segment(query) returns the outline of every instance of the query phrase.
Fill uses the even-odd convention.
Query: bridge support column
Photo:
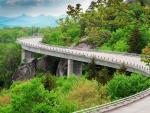
[[[69,77],[72,73],[73,75],[73,60],[68,59],[68,65],[67,74]]]
[[[22,49],[22,56],[21,60],[22,64],[24,62],[29,62],[34,59],[34,56],[32,52]]]
[[[68,70],[67,74],[68,76],[72,74],[78,75],[82,75],[82,63],[77,61],[74,61],[69,59],[68,62],[68,68],[67,72]]]
[[[22,49],[21,56],[21,63],[24,63],[25,59],[25,51],[26,50]]]

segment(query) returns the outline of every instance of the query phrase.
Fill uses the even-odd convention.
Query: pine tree
[[[141,40],[141,36],[140,32],[138,28],[136,28],[132,31],[130,39],[128,40],[129,48],[128,52],[133,53],[141,53],[141,48],[142,50],[141,45],[140,43],[142,42],[140,42]]]
[[[106,84],[112,77],[113,76],[109,75],[109,71],[108,68],[104,68],[99,71],[98,72],[97,76],[96,74],[96,79],[99,83],[104,84]]]
[[[89,80],[94,79],[95,79],[96,75],[97,75],[97,71],[95,61],[94,57],[91,62],[88,66],[88,79],[91,79]]]

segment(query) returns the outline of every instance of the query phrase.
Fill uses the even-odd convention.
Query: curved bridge
[[[33,37],[35,38],[26,38],[18,39],[17,41],[22,47],[22,60],[30,61],[33,57],[32,53],[38,53],[66,59],[68,59],[68,75],[69,75],[74,72],[73,63],[73,61],[90,63],[92,58],[94,58],[97,65],[101,65],[118,69],[123,65],[127,66],[127,71],[133,72],[138,71],[139,71],[147,76],[150,76],[150,70],[148,66],[145,63],[141,62],[140,57],[139,55],[125,53],[107,52],[98,52],[90,50],[90,51],[85,50],[85,51],[77,49],[61,47],[59,46],[51,46],[44,44],[41,43],[42,38],[38,37]],[[84,112],[91,113],[91,112],[96,113],[108,112],[109,113],[146,113],[150,112],[150,107],[146,107],[150,104],[150,89],[148,89],[144,91],[126,98],[109,103],[105,105],[98,106],[91,108],[75,112],[80,113]],[[142,112],[142,110],[146,111]],[[145,99],[140,99],[143,98]]]

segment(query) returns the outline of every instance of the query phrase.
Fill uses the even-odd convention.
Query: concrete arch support
[[[69,76],[73,74],[78,75],[82,75],[82,62],[76,61],[74,61],[70,59],[68,59],[68,66],[67,75]]]
[[[24,49],[22,49],[22,57],[21,61],[22,63],[25,62],[31,62],[34,58],[33,52],[28,51]]]

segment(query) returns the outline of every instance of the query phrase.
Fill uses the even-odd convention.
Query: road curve
[[[150,113],[150,106],[149,108],[150,102],[150,96],[146,96],[146,97],[137,101],[133,103],[127,104],[128,105],[112,110],[104,113]]]
[[[150,70],[148,66],[145,63],[141,62],[140,56],[136,56],[131,54],[122,54],[110,52],[102,52],[90,51],[84,50],[86,51],[69,48],[68,48],[57,46],[52,46],[44,44],[41,43],[42,38],[22,38],[17,40],[18,43],[21,44],[22,48],[29,51],[43,54],[50,55],[63,58],[68,58],[73,60],[77,60],[83,62],[90,62],[91,58],[95,58],[97,64],[103,65],[104,64],[108,64],[104,66],[108,66],[116,68],[120,68],[117,66],[121,66],[123,64],[127,65],[128,71],[134,72],[135,71],[139,71],[147,75],[148,76],[150,76]],[[150,113],[150,106],[149,108],[150,102],[150,91],[148,91],[147,93],[146,91],[146,96],[143,94],[139,95],[142,96],[138,99],[135,99],[136,101],[126,104],[125,105],[121,103],[119,103],[123,105],[122,106],[118,108],[119,107],[115,107],[118,109],[109,109],[110,111],[105,110],[105,113]],[[96,111],[93,113],[100,113],[100,111]],[[86,111],[88,113],[92,113],[90,112]],[[136,96],[133,97],[136,98]]]

